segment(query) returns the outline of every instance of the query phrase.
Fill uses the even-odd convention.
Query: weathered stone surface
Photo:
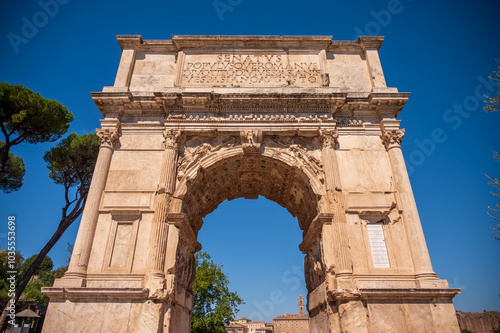
[[[194,254],[202,248],[196,238],[205,217],[224,201],[241,197],[253,199],[261,195],[280,204],[296,217],[303,232],[303,241],[299,247],[303,253],[311,332],[459,332],[451,299],[460,291],[451,288],[433,272],[400,145],[405,134],[396,118],[410,95],[387,87],[378,55],[382,37],[362,37],[357,41],[332,41],[330,36],[279,37],[270,36],[175,36],[165,41],[147,41],[138,36],[118,36],[123,51],[114,86],[91,94],[104,119],[98,133],[102,143],[99,157],[68,272],[46,291],[51,298],[44,332],[189,332],[193,297],[191,289],[195,276]]]

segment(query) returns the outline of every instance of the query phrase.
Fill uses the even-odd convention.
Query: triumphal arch
[[[68,272],[45,291],[51,299],[43,332],[189,332],[193,295],[191,289],[195,276],[194,254],[201,249],[197,236],[205,217],[223,201],[241,197],[254,199],[261,195],[285,207],[298,221],[304,238],[299,247],[304,254],[305,279],[308,291],[307,304],[313,333],[338,332],[459,332],[452,299],[460,290],[450,288],[433,271],[401,149],[404,132],[397,117],[410,96],[387,86],[378,53],[383,37],[361,37],[356,41],[335,41],[329,36],[173,36],[171,40],[144,40],[139,36],[117,36],[122,54],[114,85],[90,94],[104,117],[97,132],[101,147]]]

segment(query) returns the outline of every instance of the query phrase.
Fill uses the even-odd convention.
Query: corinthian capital
[[[107,147],[112,148],[116,142],[118,138],[118,130],[116,129],[112,129],[105,128],[107,129],[96,129],[96,134],[100,141],[101,147]]]
[[[326,130],[320,130],[320,135],[322,148],[330,148],[334,149],[338,141],[338,131],[336,130],[328,129]]]
[[[165,148],[173,148],[173,149],[177,148],[177,146],[180,140],[181,131],[176,129],[166,129],[163,135],[165,140],[164,141]]]
[[[404,129],[393,129],[391,130],[385,130],[380,136],[383,142],[387,149],[394,147],[400,147],[405,131]]]

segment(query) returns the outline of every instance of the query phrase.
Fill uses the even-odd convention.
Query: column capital
[[[392,149],[390,148],[400,147],[403,138],[405,134],[405,130],[403,129],[392,129],[390,130],[384,130],[380,136],[387,150]]]
[[[335,149],[335,146],[338,142],[338,138],[339,134],[337,129],[326,129],[324,130],[320,130],[321,146],[323,148],[330,148]]]
[[[107,128],[103,128],[105,129],[96,129],[96,134],[99,139],[101,146],[102,147],[113,148],[113,147],[117,140],[119,136],[118,132],[118,128],[111,129]]]
[[[181,131],[177,129],[166,129],[163,134],[165,140],[164,141],[164,145],[165,149],[177,149],[178,145],[180,141]]]

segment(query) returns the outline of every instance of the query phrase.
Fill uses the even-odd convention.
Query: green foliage
[[[44,305],[48,305],[49,299],[46,295],[41,292],[41,288],[44,287],[52,286],[54,278],[51,272],[47,272],[36,278],[35,278],[29,282],[25,289],[24,299],[28,301],[35,301]]]
[[[22,298],[29,301],[36,301],[46,306],[50,299],[40,291],[42,287],[49,287],[53,285],[55,279],[63,276],[68,267],[62,267],[52,270],[53,266],[53,262],[50,257],[46,256],[43,260],[35,275],[31,280],[26,287]],[[7,268],[8,256],[8,251],[0,251],[0,300],[7,300],[11,299],[8,295],[9,285],[7,278],[10,274],[7,274],[7,271],[12,269]],[[13,270],[18,272],[17,277],[22,276],[37,256],[36,254],[23,261],[23,258],[20,253],[16,253],[16,268]]]
[[[21,85],[11,85],[7,83],[0,82],[0,117],[2,130],[8,137],[15,136],[16,138],[7,141],[16,144],[24,141],[28,143],[37,143],[41,142],[54,141],[61,137],[69,129],[69,124],[74,118],[72,114],[67,108],[57,101],[44,98],[39,94]]]
[[[18,252],[15,253],[15,265],[14,269],[8,267],[8,251],[2,250],[0,253],[0,300],[7,300],[11,297],[8,296],[9,284],[7,279],[10,275],[7,271],[19,271],[23,261],[24,260],[21,254]]]
[[[488,99],[484,101],[486,104],[483,109],[487,112],[496,112],[500,111],[500,86],[499,89],[494,96],[484,95]],[[493,74],[488,77],[491,79],[500,82],[500,65],[499,65],[497,69],[498,70],[493,71]],[[496,61],[500,64],[500,60],[496,58]]]
[[[55,183],[64,185],[66,189],[77,186],[79,191],[86,194],[88,190],[99,149],[99,140],[95,134],[85,134],[80,136],[75,133],[71,133],[55,147],[51,149],[44,155],[44,159],[50,171],[49,176]]]
[[[0,82],[0,129],[4,138],[0,142],[0,187],[6,194],[20,189],[25,171],[24,163],[20,157],[14,157],[10,152],[11,147],[23,142],[30,143],[38,143],[42,142],[53,141],[61,137],[69,129],[69,124],[74,118],[72,114],[67,108],[57,101],[44,98],[39,94],[21,85],[11,85],[7,83]]]
[[[4,166],[4,171],[5,173],[3,177],[0,181],[0,189],[5,193],[10,193],[19,190],[23,184],[23,178],[26,171],[24,162],[22,158],[15,156],[12,152],[8,152],[8,159]],[[6,144],[2,141],[0,141],[0,148]]]
[[[490,332],[495,333],[500,333],[500,326],[497,327],[491,330],[493,331]]]
[[[464,333],[474,333],[466,329],[463,329],[459,332]]]
[[[61,267],[53,271],[51,271],[53,265],[48,265],[52,263],[52,260],[48,256],[44,258],[37,274],[27,285],[24,291],[24,299],[28,301],[35,301],[42,304],[46,306],[49,302],[49,298],[41,292],[41,287],[49,287],[53,285],[55,279],[62,277],[61,272],[67,270],[67,267]]]
[[[62,266],[52,271],[53,277],[55,279],[62,278],[68,269],[68,266]]]
[[[53,267],[53,262],[51,258],[47,256],[45,257],[44,257],[42,262],[38,269],[36,270],[35,275],[41,275],[44,273],[48,273],[52,271]],[[37,257],[38,255],[35,254],[30,257],[24,261],[19,272],[20,276],[24,275],[33,262]]]
[[[224,326],[230,322],[234,318],[238,311],[237,307],[244,302],[238,296],[236,292],[229,291],[229,282],[228,278],[222,271],[222,265],[215,265],[210,256],[205,252],[201,252],[195,255],[196,263],[196,278],[192,288],[195,297],[192,315],[192,324],[191,329],[192,333],[214,333],[218,332],[222,333],[226,332]]]

